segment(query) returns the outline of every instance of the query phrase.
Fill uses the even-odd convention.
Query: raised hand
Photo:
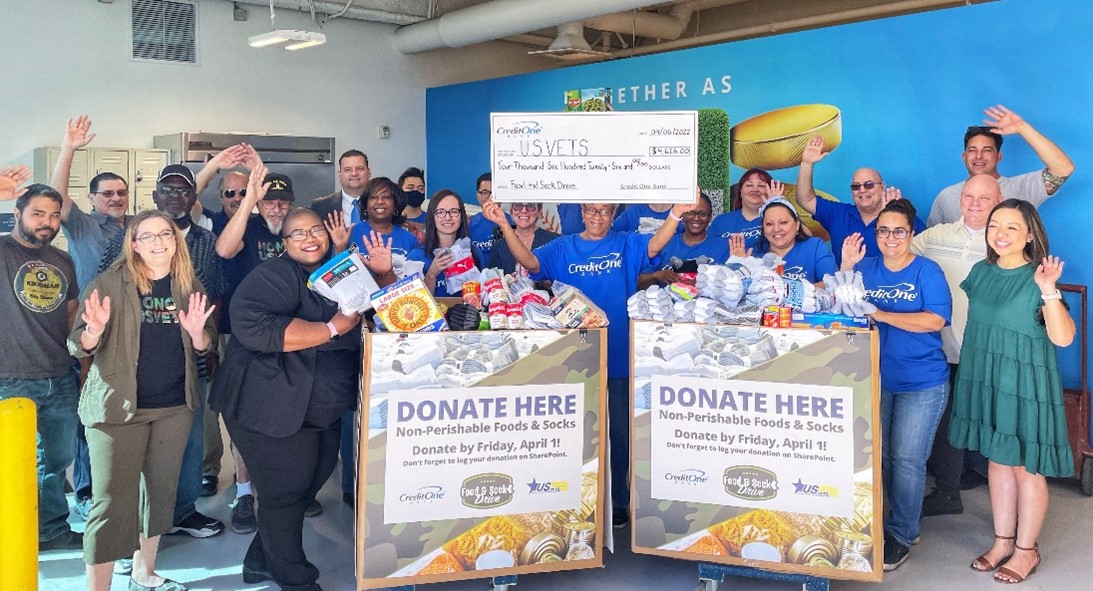
[[[94,138],[96,134],[90,133],[91,121],[87,115],[80,115],[75,120],[69,119],[67,122],[65,136],[62,143],[62,148],[80,149],[88,145]]]
[[[244,167],[250,170],[254,170],[257,167],[263,165],[261,158],[257,151],[250,145],[243,143],[239,145],[243,146],[245,152],[242,156],[241,163]]]
[[[823,152],[824,140],[822,136],[815,136],[807,143],[802,155],[802,164],[815,164],[824,158],[829,152]]]
[[[190,335],[194,349],[201,351],[207,350],[211,344],[208,335],[204,329],[206,323],[216,306],[209,306],[207,297],[204,293],[195,292],[190,294],[188,306],[186,310],[179,309],[178,314],[179,322],[182,328]]]
[[[745,249],[745,236],[741,233],[735,233],[730,235],[729,242],[731,256],[742,257],[746,257],[751,256],[752,249]]]
[[[1020,116],[1000,104],[988,108],[984,110],[984,114],[988,117],[984,119],[984,124],[990,127],[992,131],[1001,135],[1008,135],[1020,132],[1021,127],[1027,124]]]
[[[229,169],[241,165],[248,153],[244,144],[239,144],[229,147],[219,152],[210,158],[206,165],[213,166],[218,169]]]
[[[26,165],[12,166],[11,165],[0,168],[0,201],[16,199],[27,189],[20,189],[20,185],[31,179],[31,171]]]
[[[385,241],[382,235],[373,230],[370,233],[362,236],[362,241],[365,252],[367,256],[363,259],[365,265],[374,275],[381,276],[391,273],[393,266],[391,248],[393,238],[387,238]],[[336,212],[339,216],[341,212]],[[434,258],[434,266],[436,261]]]
[[[1061,276],[1065,263],[1055,256],[1046,256],[1039,265],[1034,275],[1034,281],[1040,289],[1043,294],[1053,294],[1056,289],[1056,283]]]
[[[677,204],[672,207],[671,211],[671,215],[680,218],[686,213],[699,207],[701,192],[700,188],[696,186],[695,196],[692,202],[684,204]]]
[[[484,217],[488,220],[500,226],[507,226],[508,224],[503,210],[500,204],[499,204],[491,200],[484,204],[482,209]]]
[[[883,206],[887,206],[890,202],[902,199],[902,195],[900,189],[891,186],[885,188],[883,196]]]
[[[267,167],[259,161],[259,162],[251,171],[248,182],[247,194],[243,199],[240,205],[239,209],[248,214],[260,200],[262,200],[268,191],[271,183],[263,182],[268,172]]]
[[[852,270],[857,263],[864,259],[866,249],[864,239],[860,233],[855,232],[846,238],[843,243],[842,250],[842,269],[847,271]]]
[[[769,186],[768,195],[768,199],[779,197],[784,197],[785,187],[784,183],[775,179],[772,179]]]
[[[110,317],[110,297],[105,297],[100,300],[99,294],[97,289],[92,291],[85,302],[83,313],[81,315],[81,319],[85,324],[85,331],[95,338],[101,336]]]
[[[329,234],[336,252],[340,252],[348,248],[350,237],[350,230],[346,227],[343,212],[339,209],[329,213],[326,220],[324,220],[324,224]]]

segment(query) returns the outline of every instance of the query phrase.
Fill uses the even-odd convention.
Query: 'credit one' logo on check
[[[538,121],[519,121],[510,126],[498,127],[495,132],[499,135],[533,135],[540,134],[542,130]]]

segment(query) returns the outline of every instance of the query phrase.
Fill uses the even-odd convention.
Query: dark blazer
[[[289,324],[296,318],[313,322],[328,322],[337,310],[337,305],[306,288],[308,273],[288,256],[281,256],[262,263],[244,278],[233,295],[230,306],[233,334],[210,394],[210,407],[246,427],[272,437],[284,437],[299,431],[313,401],[328,405],[332,392],[345,398],[346,410],[355,401],[359,380],[361,334],[359,325],[352,331],[320,346],[292,352],[284,352],[284,335]]]
[[[341,205],[342,191],[339,190],[332,194],[316,198],[307,206],[317,213],[324,222],[332,211],[341,211]]]

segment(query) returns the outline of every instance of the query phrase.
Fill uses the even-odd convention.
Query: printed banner
[[[879,420],[876,334],[869,332],[633,322],[633,398],[632,463],[633,547],[635,552],[821,576],[825,578],[879,581],[882,577],[879,442],[873,427]]]
[[[665,111],[661,112],[585,113],[491,113],[492,197],[499,202],[526,202],[689,203],[694,200],[697,183],[697,138],[698,116],[696,111]]]
[[[467,579],[602,566],[604,454],[600,435],[605,430],[606,334],[605,330],[516,331],[366,334],[358,467],[357,556],[357,588],[368,589]]]

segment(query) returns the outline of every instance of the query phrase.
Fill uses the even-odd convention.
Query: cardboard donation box
[[[881,581],[883,564],[882,553],[878,335],[873,331],[686,324],[637,321],[632,323],[632,404],[631,487],[633,514],[632,541],[634,552],[837,579]]]
[[[366,334],[359,446],[356,569],[358,588],[367,589],[602,566],[606,407],[606,330],[600,329]]]

